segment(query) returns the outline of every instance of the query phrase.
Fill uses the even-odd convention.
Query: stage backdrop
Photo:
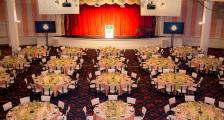
[[[140,6],[135,4],[133,5],[125,5],[125,8],[121,8],[119,5],[115,4],[111,5],[106,4],[99,7],[97,7],[86,5],[81,5],[80,8],[80,14],[66,15],[65,16],[65,27],[66,35],[69,36],[87,36],[104,37],[104,29],[105,25],[114,25],[114,35],[120,37],[131,37],[136,36],[137,30],[137,29],[142,28],[152,28],[153,26],[153,17],[149,16],[140,16]]]

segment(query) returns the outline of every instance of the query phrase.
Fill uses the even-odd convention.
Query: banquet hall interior
[[[1,0],[0,5],[0,120],[224,120],[224,5],[224,0]]]

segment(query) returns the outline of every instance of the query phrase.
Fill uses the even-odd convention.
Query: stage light
[[[100,3],[99,0],[96,0],[95,3],[94,7],[100,7]]]
[[[62,6],[65,7],[71,7],[72,6],[71,3],[66,0],[63,4],[62,2]]]
[[[147,4],[147,9],[150,9],[148,10],[152,9],[156,9],[156,6],[152,1]]]

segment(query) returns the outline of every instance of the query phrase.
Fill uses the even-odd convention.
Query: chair
[[[67,75],[72,76],[74,72],[74,70],[68,70]]]
[[[185,100],[186,102],[190,102],[195,101],[195,96],[191,95],[185,95]]]
[[[170,71],[170,69],[163,69],[163,73],[169,73]]]
[[[195,88],[200,87],[201,82],[203,81],[203,77],[202,76],[197,84],[193,84],[193,87],[197,87]]]
[[[68,93],[68,86],[63,86],[57,91],[61,94]]]
[[[128,97],[127,98],[127,103],[129,103],[134,105],[136,102],[136,98]]]
[[[170,111],[170,105],[168,104],[164,106],[164,110],[166,114]]]
[[[91,100],[92,107],[93,106],[94,106],[100,103],[100,102],[99,98],[95,98]]]
[[[191,76],[195,79],[197,79],[198,74],[194,72],[193,72]]]
[[[181,93],[182,94],[187,94],[188,90],[188,86],[186,85],[181,85],[181,88],[176,90],[178,91],[177,92]]]
[[[62,70],[55,70],[54,73],[57,74],[61,74],[62,72]]]
[[[110,73],[114,73],[115,71],[115,69],[108,69],[109,74]]]
[[[180,68],[179,73],[184,74],[186,74],[186,70],[184,70],[181,69]]]
[[[64,109],[65,103],[62,101],[58,101],[58,106],[59,108]]]
[[[118,100],[118,95],[108,95],[108,100]]]
[[[209,104],[214,105],[215,101],[215,99],[210,97],[205,97],[204,102]]]
[[[56,59],[58,57],[55,56],[51,56],[50,59]]]
[[[50,101],[51,96],[47,96],[43,95],[41,97],[41,101],[47,102],[51,102]]]
[[[92,79],[92,73],[89,73],[88,76],[89,79]]]
[[[142,110],[142,116],[136,116],[135,115],[134,120],[143,120],[147,111],[147,110],[143,105]]]
[[[128,71],[122,70],[121,73],[125,75],[129,74],[128,73]]]
[[[30,102],[30,97],[22,97],[24,98],[20,98],[20,104],[22,104]]]
[[[222,109],[224,109],[224,102],[220,101],[219,102],[218,107]]]
[[[101,72],[100,71],[96,71],[95,74],[97,76],[101,75]]]
[[[47,75],[48,71],[41,71],[42,76],[43,75]]]
[[[8,102],[8,103],[3,104],[3,106],[2,106],[4,111],[6,111],[12,108],[12,102]]]
[[[84,113],[86,117],[86,120],[93,120],[93,116],[87,116],[87,109],[85,105],[83,108]]]
[[[45,87],[43,90],[43,95],[48,95],[46,96],[50,95],[49,96],[54,92],[52,91],[51,90],[49,87]]]
[[[133,72],[132,71],[131,76],[132,78],[136,79],[137,78],[137,74]]]
[[[173,86],[170,84],[166,84],[165,87],[166,92],[169,94],[173,92]]]
[[[172,105],[176,103],[176,99],[177,98],[173,97],[169,99],[169,105]]]
[[[117,92],[116,85],[114,85],[110,84],[109,87],[109,93],[112,93],[113,94]]]

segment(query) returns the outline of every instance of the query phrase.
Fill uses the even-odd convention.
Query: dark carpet
[[[164,112],[163,107],[168,103],[168,99],[173,96],[169,95],[155,92],[150,86],[150,82],[149,75],[147,72],[142,71],[140,67],[136,56],[135,55],[134,50],[127,50],[124,54],[125,58],[130,60],[128,67],[129,74],[132,72],[138,73],[141,78],[140,84],[138,89],[134,90],[130,95],[126,94],[119,96],[119,99],[126,101],[126,97],[130,96],[136,98],[137,100],[135,105],[136,115],[141,115],[141,107],[146,105],[147,112],[144,120],[162,120],[166,118],[166,114]],[[87,106],[88,114],[91,115],[93,114],[93,108],[91,104],[90,100],[96,97],[99,97],[101,102],[106,101],[107,97],[103,94],[94,92],[89,90],[89,84],[86,79],[86,77],[90,72],[94,73],[94,68],[92,63],[92,59],[96,59],[96,53],[94,49],[89,49],[86,56],[83,56],[84,60],[85,60],[83,66],[82,70],[77,71],[80,75],[80,80],[78,84],[78,89],[75,91],[71,91],[67,94],[52,98],[51,102],[56,104],[58,100],[64,101],[68,105],[71,107],[70,114],[69,112],[68,119],[71,120],[85,120],[84,114],[82,110],[83,106]],[[0,106],[7,102],[12,101],[15,106],[19,104],[19,99],[23,97],[32,95],[31,91],[27,89],[25,82],[23,81],[26,76],[31,82],[31,73],[40,73],[41,67],[38,62],[33,62],[31,67],[27,72],[18,75],[16,79],[14,84],[9,87],[6,91],[0,91],[5,93],[0,97]],[[196,100],[203,101],[205,96],[216,98],[216,105],[218,100],[224,101],[224,88],[218,84],[218,79],[214,76],[203,75],[204,79],[205,79],[202,83],[201,88],[196,94]],[[224,56],[224,49],[209,49],[209,54],[218,56]],[[0,47],[2,54],[1,58],[6,55],[10,55],[11,51],[9,47]],[[3,112],[2,106],[0,108],[0,120],[5,119],[6,112]],[[183,102],[183,97],[177,97],[177,102]],[[51,55],[57,54],[54,48],[50,51]],[[182,67],[186,68],[184,65]],[[35,97],[31,99],[36,99]]]

